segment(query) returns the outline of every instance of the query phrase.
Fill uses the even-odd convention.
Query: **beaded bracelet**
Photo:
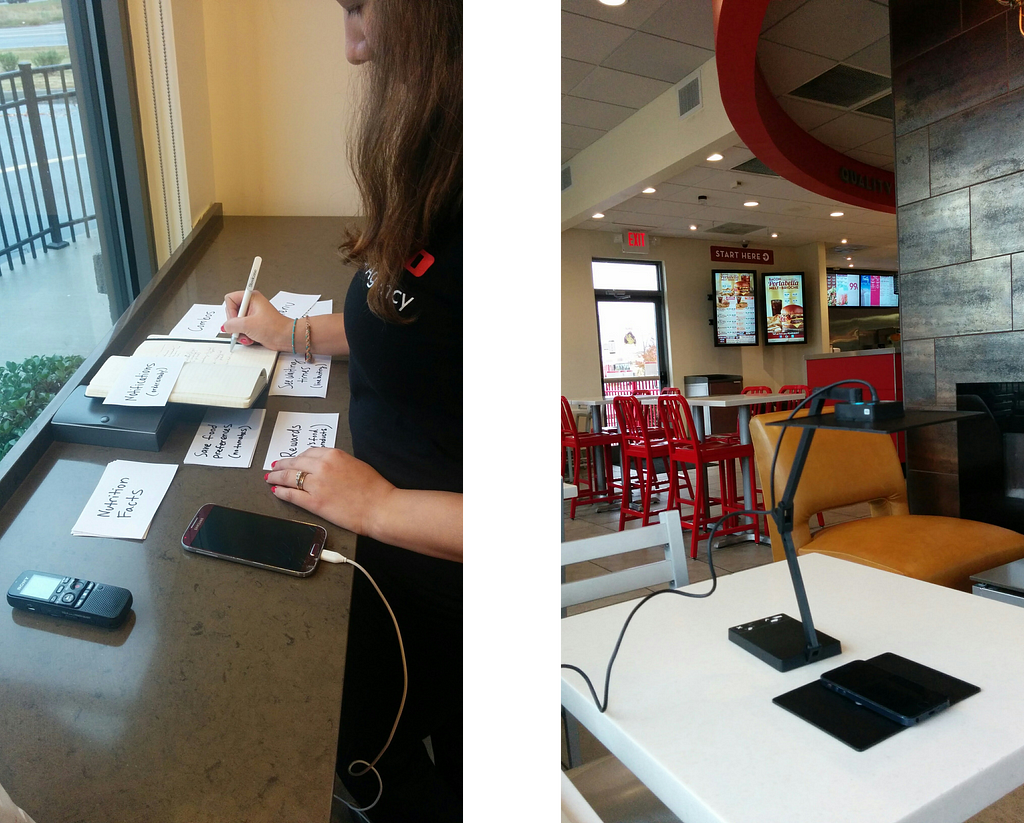
[[[305,319],[305,350],[304,359],[306,363],[313,363],[313,356],[311,350],[311,341],[310,322],[308,316]]]
[[[292,354],[296,354],[295,345],[295,334],[297,322],[297,318],[293,320],[293,327],[291,337],[291,346]]]

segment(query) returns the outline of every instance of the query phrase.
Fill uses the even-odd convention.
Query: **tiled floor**
[[[563,506],[566,541],[616,532],[618,528],[618,508],[591,505],[578,507],[575,519],[569,519],[569,504],[567,500]],[[717,548],[712,557],[717,575],[736,573],[772,561],[771,547],[749,541]],[[663,550],[656,548],[604,560],[566,566],[565,577],[567,581],[584,579],[640,563],[660,559]],[[1024,819],[1024,785],[971,818],[967,823],[1021,823]],[[686,558],[691,584],[710,579],[706,540],[699,544],[697,560]],[[868,504],[824,512],[825,527],[870,515]],[[607,750],[584,728],[580,728],[582,763],[608,755]],[[569,615],[610,604],[640,598],[654,589],[643,589],[619,596],[589,603],[568,609]],[[561,747],[563,768],[567,761],[564,733]],[[625,528],[639,528],[639,521],[631,521]],[[713,476],[711,495],[717,494]],[[812,519],[812,531],[816,530],[816,521]]]

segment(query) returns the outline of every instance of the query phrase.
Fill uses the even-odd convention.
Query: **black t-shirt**
[[[462,492],[462,407],[463,357],[462,232],[461,215],[434,240],[410,259],[392,299],[402,316],[415,318],[411,323],[400,324],[385,322],[370,312],[365,298],[374,277],[372,270],[357,272],[348,290],[344,311],[346,335],[349,343],[350,421],[354,456],[368,463],[397,488]]]

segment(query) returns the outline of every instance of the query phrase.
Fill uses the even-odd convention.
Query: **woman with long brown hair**
[[[366,63],[365,95],[349,159],[363,202],[365,221],[343,244],[344,253],[361,267],[349,287],[343,314],[289,320],[256,291],[245,317],[237,317],[242,292],[226,295],[228,320],[223,329],[273,349],[349,355],[351,455],[337,449],[315,449],[276,463],[266,479],[272,493],[358,534],[355,558],[370,574],[393,611],[394,618],[371,583],[358,574],[354,577],[339,738],[337,771],[363,816],[372,821],[462,820],[462,0],[339,0],[346,12],[346,57],[353,63]],[[403,654],[408,666],[408,690],[404,689]]]

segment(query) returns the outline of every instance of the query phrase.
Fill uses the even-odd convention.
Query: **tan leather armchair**
[[[1024,535],[993,525],[959,518],[910,514],[901,466],[890,435],[820,429],[815,434],[795,497],[793,541],[798,554],[817,552],[957,589],[970,590],[970,575],[1024,557]],[[782,432],[786,431],[776,464],[774,483],[776,502],[782,497],[802,430],[765,425],[788,416],[790,411],[755,415],[749,424],[766,507],[771,507],[770,470],[773,452]],[[869,501],[872,517],[830,526],[811,535],[808,520],[818,512]],[[783,546],[773,520],[768,518],[774,560],[784,559]]]

